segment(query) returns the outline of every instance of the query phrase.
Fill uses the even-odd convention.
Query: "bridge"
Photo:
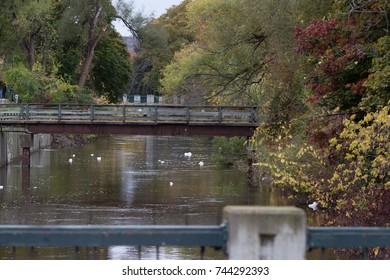
[[[244,136],[248,137],[252,136],[257,126],[256,107],[218,106],[190,106],[168,105],[86,105],[64,104],[0,104],[0,128],[4,131],[17,127],[25,129],[27,133],[36,134],[40,133],[53,134],[111,134],[134,135],[201,136]]]

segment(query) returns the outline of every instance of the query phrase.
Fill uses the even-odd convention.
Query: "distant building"
[[[158,96],[150,94],[146,95],[140,94],[124,94],[123,97],[123,102],[126,103],[136,103],[153,104],[157,104],[162,103],[163,100],[161,96]]]

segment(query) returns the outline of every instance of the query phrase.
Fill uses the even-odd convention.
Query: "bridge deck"
[[[225,136],[252,136],[257,124],[255,107],[234,107],[192,106],[150,105],[81,105],[59,104],[0,104],[0,126],[16,126],[26,128],[29,133],[59,133],[92,134],[115,134],[148,135]]]

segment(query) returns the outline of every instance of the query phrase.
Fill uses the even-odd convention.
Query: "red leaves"
[[[345,88],[350,89],[352,94],[355,95],[363,95],[366,90],[366,87],[365,89],[364,85],[367,80],[367,78],[363,79],[358,81],[359,82],[354,83],[350,83],[345,85]]]
[[[303,54],[312,52],[317,55],[323,55],[326,51],[331,43],[340,39],[339,30],[339,21],[336,19],[328,21],[320,20],[313,20],[309,26],[304,30],[299,26],[295,26],[295,31],[294,38],[298,40],[298,45],[296,49],[297,52]]]
[[[365,91],[363,85],[367,77],[364,76],[367,69],[360,67],[360,62],[365,60],[366,56],[363,51],[364,43],[362,28],[351,18],[346,20],[333,19],[328,21],[322,20],[313,20],[310,25],[303,29],[299,26],[295,26],[295,32],[294,36],[297,40],[297,46],[294,50],[308,57],[308,62],[314,66],[312,73],[312,77],[306,87],[312,90],[313,95],[307,102],[316,103],[325,96],[335,100],[331,104],[345,108],[349,107],[348,103],[344,103],[340,97],[350,94],[355,95],[363,95]]]

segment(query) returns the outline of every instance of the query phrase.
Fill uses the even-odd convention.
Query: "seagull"
[[[96,161],[101,161],[102,158],[100,157],[95,158],[98,160]]]
[[[170,187],[174,186],[173,185],[173,182],[170,182]]]
[[[92,157],[95,155],[92,153],[91,156]]]
[[[0,190],[1,190],[5,187],[3,185],[0,185]]]
[[[318,203],[317,202],[313,202],[313,203],[308,205],[308,207],[314,210],[314,211],[318,209]]]
[[[71,158],[67,161],[71,164],[73,163],[73,159]]]
[[[199,164],[200,167],[203,167],[204,166],[204,162],[200,161]]]
[[[185,152],[184,155],[186,157],[191,157],[192,155],[192,153],[190,152]]]
[[[74,159],[76,155],[74,154],[72,156]]]

